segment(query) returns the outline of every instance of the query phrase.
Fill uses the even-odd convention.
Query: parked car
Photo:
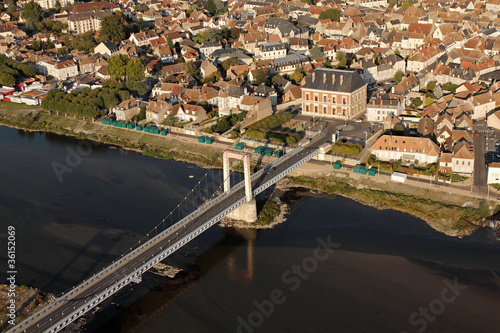
[[[355,118],[354,122],[361,123],[362,121],[362,119],[358,119],[360,118],[356,119]]]
[[[477,130],[474,132],[475,136],[479,136],[479,132]]]
[[[500,146],[500,140],[499,140],[495,143],[495,147],[499,148]]]

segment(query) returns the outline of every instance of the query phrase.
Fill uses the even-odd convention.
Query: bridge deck
[[[141,246],[66,293],[51,304],[8,331],[9,333],[26,332],[57,332],[132,281],[139,279],[142,274],[155,264],[163,259],[216,223],[230,212],[246,201],[243,181],[231,188],[230,192],[224,193],[204,204],[200,208]],[[254,195],[258,194],[285,176],[294,169],[318,154],[318,149],[298,148],[272,163],[274,168],[268,173],[266,168],[252,175],[252,187]]]

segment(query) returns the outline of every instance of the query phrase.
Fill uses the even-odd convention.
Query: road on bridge
[[[63,320],[83,306],[88,304],[99,295],[108,290],[118,281],[127,276],[132,275],[142,266],[154,257],[159,256],[168,248],[184,237],[202,226],[213,218],[233,205],[246,196],[243,181],[232,188],[230,192],[212,205],[206,205],[205,209],[197,213],[193,218],[186,221],[182,220],[154,238],[150,242],[146,243],[141,251],[132,252],[81,284],[59,298],[55,302],[10,330],[9,333],[20,332],[32,333],[57,331],[65,326],[64,324],[59,328],[53,328],[56,324]],[[272,168],[268,167],[263,172],[254,174],[252,178],[252,189],[255,190],[301,160],[315,150],[311,148],[299,148],[274,162]],[[317,137],[312,144],[316,147],[325,141]]]

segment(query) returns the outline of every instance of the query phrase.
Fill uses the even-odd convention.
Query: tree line
[[[7,58],[5,55],[1,54],[0,57],[0,84],[6,86],[15,86],[16,80],[22,76],[30,77],[34,77],[36,73],[34,67],[26,63],[18,62],[12,59]]]
[[[93,118],[101,114],[101,110],[106,109],[110,109],[116,106],[120,103],[130,98],[132,93],[138,93],[126,84],[118,82],[115,80],[105,80],[102,88],[92,89],[85,87],[78,92],[73,90],[69,95],[58,89],[53,89],[49,91],[47,95],[42,101],[41,105],[43,109],[47,110],[60,112],[82,117]]]

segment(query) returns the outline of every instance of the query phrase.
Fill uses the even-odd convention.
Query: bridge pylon
[[[250,155],[246,153],[241,153],[225,150],[223,154],[223,166],[224,188],[224,192],[230,192],[231,188],[230,179],[230,159],[237,159],[243,161],[244,171],[244,180],[245,188],[246,202],[237,208],[232,212],[228,214],[228,217],[234,219],[252,223],[257,221],[257,213],[256,202],[252,194],[252,190],[250,168]]]

